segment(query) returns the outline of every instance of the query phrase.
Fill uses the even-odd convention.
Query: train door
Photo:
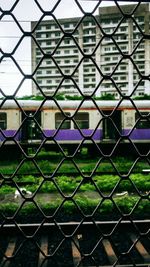
[[[23,124],[22,129],[22,139],[25,140],[40,140],[41,138],[41,132],[38,126],[37,125],[36,120],[41,127],[41,112],[37,112],[39,113],[35,116],[35,120],[31,118],[28,118],[24,121],[25,117],[26,119],[26,115],[23,112],[22,115],[22,122],[23,120],[24,122]],[[31,116],[36,112],[31,111],[26,111],[27,116]]]
[[[113,115],[114,116],[111,116],[112,119],[116,126],[117,127],[118,131],[117,131],[111,120],[108,118],[104,119],[103,122],[103,139],[111,139],[115,140],[119,138],[119,136],[118,130],[119,132],[121,132],[121,111],[117,110],[116,110]],[[103,111],[104,114],[107,115],[111,114],[112,111]]]

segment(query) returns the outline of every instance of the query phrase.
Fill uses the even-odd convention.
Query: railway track
[[[108,267],[112,266],[123,267],[128,267],[135,266],[139,267],[150,266],[150,220],[145,221],[135,221],[131,223],[130,221],[112,222],[85,222],[81,223],[77,222],[59,223],[45,223],[41,226],[40,224],[13,224],[0,226],[0,267],[28,266],[37,267],[52,267],[56,266],[65,267],[101,267],[99,266]]]

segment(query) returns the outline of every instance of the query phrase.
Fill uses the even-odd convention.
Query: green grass
[[[74,162],[80,170],[85,175],[85,179],[80,175],[72,160],[70,159],[65,159],[52,179],[51,176],[58,166],[63,158],[64,158],[62,154],[54,152],[48,153],[43,151],[34,159],[43,174],[48,174],[49,179],[44,179],[34,163],[30,160],[22,161],[20,158],[21,165],[13,179],[11,177],[16,170],[19,163],[18,161],[6,162],[1,162],[1,173],[6,177],[0,187],[0,196],[7,198],[7,194],[14,194],[15,190],[15,182],[20,186],[20,182],[26,183],[25,188],[34,193],[37,189],[39,193],[56,194],[56,199],[43,203],[42,198],[37,201],[40,207],[46,215],[53,214],[61,204],[63,200],[58,193],[57,185],[63,193],[63,194],[71,196],[78,186],[79,187],[73,201],[71,199],[64,202],[61,209],[64,213],[74,215],[78,210],[74,203],[75,201],[84,214],[91,215],[95,211],[96,216],[105,216],[110,219],[120,212],[127,214],[132,214],[132,210],[134,206],[139,200],[139,204],[133,213],[139,218],[149,218],[150,203],[148,196],[140,200],[138,193],[137,195],[138,190],[142,194],[150,191],[150,174],[145,175],[141,173],[143,169],[149,168],[148,163],[143,161],[137,161],[133,170],[133,172],[139,172],[138,174],[132,173],[129,177],[123,176],[121,178],[117,175],[110,174],[116,170],[114,168],[108,159],[102,159],[98,166],[99,158],[93,158],[84,154],[74,158]],[[128,173],[134,164],[134,160],[118,157],[113,159],[113,163],[119,172],[123,172]],[[7,202],[0,201],[0,213],[10,216],[14,214],[19,207],[19,203]],[[22,218],[25,214],[32,215],[32,214],[36,215],[38,208],[32,203],[27,203],[22,208],[19,213]],[[86,196],[86,192],[96,192],[98,188],[104,196],[110,195],[113,191],[117,184],[117,187],[114,192],[113,201],[108,199],[102,199],[98,193],[94,198]],[[128,191],[128,195],[124,197],[116,197],[115,193],[123,192],[124,191]],[[95,174],[86,178],[86,172],[91,172],[97,167]],[[98,175],[96,172],[102,172],[105,174]],[[38,176],[34,176],[34,173],[38,173]],[[9,181],[9,185],[4,182]],[[20,173],[20,177],[16,176]],[[111,214],[110,218],[107,214]],[[58,176],[57,173],[62,174]],[[99,208],[96,207],[100,204]],[[63,175],[64,172],[67,175]]]
[[[134,218],[140,218],[140,219],[144,218],[149,219],[149,215],[150,203],[147,199],[140,200],[139,197],[132,196],[128,196],[121,198],[115,198],[114,202],[111,200],[91,199],[86,198],[84,199],[79,196],[71,200],[66,200],[62,205],[62,200],[56,198],[56,200],[45,203],[38,203],[38,205],[42,211],[46,216],[52,216],[56,211],[60,212],[64,215],[70,216],[70,218],[76,214],[80,213],[79,210],[80,209],[83,214],[87,216],[92,216],[101,220],[105,218],[109,220],[118,216],[118,218],[122,216],[122,214],[125,216],[130,216]],[[40,211],[32,202],[28,202],[18,211],[17,217],[21,217],[25,219],[25,216],[33,216],[36,220],[38,215],[42,213]],[[14,217],[19,207],[20,207],[18,203],[4,203],[0,205],[0,213],[3,213],[7,217]],[[76,207],[75,202],[79,208],[79,209]],[[65,221],[65,216],[64,219]]]
[[[40,187],[39,193],[53,193],[58,191],[57,186],[64,192],[72,192],[79,186],[78,192],[93,191],[97,191],[96,187],[103,193],[107,192],[111,192],[116,185],[117,187],[116,192],[128,191],[128,192],[136,194],[138,190],[142,192],[150,191],[150,174],[146,175],[142,174],[132,174],[127,178],[121,178],[116,175],[105,175],[95,176],[87,179],[80,176],[76,177],[70,176],[57,176],[48,180],[44,180],[43,177],[35,177],[31,175],[25,177],[23,176],[18,179],[12,179],[19,185],[20,182],[26,182],[26,188],[31,191],[34,192]],[[10,183],[10,185],[2,185],[0,189],[0,194],[12,193],[14,190],[13,184]],[[32,181],[32,184],[29,183]]]
[[[137,161],[136,165],[134,162],[136,161],[133,159],[128,159],[120,157],[114,158],[113,161],[114,167],[108,159],[102,159],[100,160],[97,156],[96,158],[89,156],[85,155],[81,155],[75,156],[74,160],[75,164],[74,164],[72,159],[65,159],[63,155],[59,153],[51,152],[52,153],[41,152],[35,157],[35,161],[43,173],[48,173],[52,174],[57,168],[58,173],[78,173],[78,167],[81,173],[92,172],[94,170],[97,172],[102,172],[106,173],[110,172],[116,172],[115,168],[120,172],[128,173],[131,169],[134,164],[134,168],[133,168],[132,172],[142,172],[142,170],[150,167],[146,161]],[[1,162],[1,173],[4,175],[9,174],[7,175],[12,175],[15,171],[20,163],[22,163],[17,173],[20,174],[30,174],[39,173],[38,169],[31,159],[23,161],[20,158],[20,161],[11,161],[11,165],[9,161]],[[58,165],[61,164],[58,169]]]

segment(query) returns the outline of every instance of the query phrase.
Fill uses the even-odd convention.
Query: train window
[[[0,128],[1,130],[5,130],[7,127],[7,114],[3,112],[1,112],[0,115]]]
[[[149,120],[145,118],[141,118],[138,122],[136,126],[137,129],[146,129],[150,128],[150,121]],[[139,118],[139,116],[137,112],[135,115],[135,120],[137,121]],[[150,113],[146,112],[141,112],[141,115],[147,115]]]
[[[65,118],[65,117],[62,113],[58,112],[60,113],[56,113],[55,116],[55,128],[57,129],[62,122]],[[71,120],[65,120],[61,126],[61,129],[70,129],[71,127]],[[71,114],[69,113],[64,113],[68,116]]]
[[[89,113],[84,113],[78,112],[75,116],[74,118],[77,124],[80,129],[88,129],[89,127]],[[74,128],[77,129],[77,127],[74,123]]]

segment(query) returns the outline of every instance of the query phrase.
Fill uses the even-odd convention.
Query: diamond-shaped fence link
[[[0,0],[0,71],[1,75],[0,102],[0,158],[1,162],[0,181],[0,266],[59,266],[63,267],[86,266],[149,266],[150,262],[150,146],[150,1],[132,1],[128,4],[123,1],[78,0],[66,1],[61,0],[47,1],[34,0],[30,1],[8,1]],[[31,87],[32,93],[28,94]]]

